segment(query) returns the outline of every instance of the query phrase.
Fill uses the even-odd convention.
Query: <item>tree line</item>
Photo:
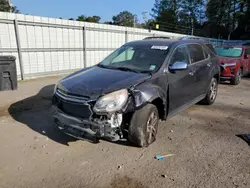
[[[151,30],[152,29],[171,32],[214,38],[238,40],[239,39],[243,40],[250,39],[250,0],[177,0],[155,0],[155,2],[152,6],[152,10],[143,13],[143,21],[139,23],[136,15],[128,11],[123,11],[112,17],[112,20],[103,23],[107,24],[132,27],[138,27]],[[100,23],[101,17],[96,15],[90,16],[81,15],[76,18],[69,18],[69,20],[73,20]],[[16,6],[10,6],[7,0],[0,0],[0,11],[20,13]]]
[[[20,13],[20,12],[17,8],[16,6],[12,6],[9,2],[8,0],[0,0],[0,11],[5,12]]]
[[[193,34],[195,35],[207,37],[227,39],[250,39],[250,0],[178,0],[155,0],[154,6],[152,10],[152,15],[157,23],[162,24],[162,30],[169,31],[177,29],[185,33],[190,34],[193,27]]]

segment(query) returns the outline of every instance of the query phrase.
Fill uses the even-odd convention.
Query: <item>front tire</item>
[[[212,78],[211,83],[210,81],[209,89],[206,96],[201,102],[201,104],[210,105],[212,105],[214,103],[217,96],[218,86],[218,82],[216,78]]]
[[[158,131],[159,114],[157,109],[155,105],[151,104],[147,104],[147,105],[140,109],[134,112],[133,116],[132,116],[129,128],[128,135],[128,140],[133,144],[138,147],[146,147],[153,143],[156,139],[157,129]]]
[[[231,81],[230,79],[230,84],[233,85],[238,85],[240,83],[242,76],[243,72],[242,74],[242,70],[243,69],[239,68],[235,76]]]

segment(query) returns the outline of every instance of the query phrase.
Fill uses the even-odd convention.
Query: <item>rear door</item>
[[[209,73],[212,66],[212,62],[210,60],[210,56],[206,50],[205,51],[205,47],[200,44],[188,44],[188,49],[191,62],[191,65],[189,65],[193,68],[196,79],[195,84],[196,85],[194,90],[193,97],[195,98],[207,92],[208,83],[210,82],[209,77]]]
[[[192,67],[187,66],[189,67],[185,70],[182,70],[173,72],[169,70],[167,74],[169,83],[169,113],[173,113],[174,112],[179,108],[191,101],[193,98],[192,93],[195,88],[195,82],[196,80],[193,71]],[[171,56],[168,65],[169,66],[173,65],[176,62],[187,62],[189,66],[190,64],[190,60],[187,49],[187,46],[188,45],[184,44],[177,47],[176,47]]]

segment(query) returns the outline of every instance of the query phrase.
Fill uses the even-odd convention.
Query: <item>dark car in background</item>
[[[215,54],[204,44],[202,40],[180,40],[154,39],[150,38],[144,40],[131,42],[124,45],[112,53],[97,65],[80,70],[62,79],[55,88],[53,99],[53,106],[55,111],[54,118],[58,127],[67,134],[82,139],[88,139],[94,141],[103,138],[113,141],[117,141],[124,138],[127,139],[136,146],[145,147],[154,142],[156,138],[159,120],[166,120],[181,111],[198,102],[209,105],[214,103],[217,95],[218,83],[220,76],[220,69],[218,60]]]
[[[221,80],[223,81],[227,81],[229,80],[232,85],[237,85],[240,83],[242,76],[244,76],[250,73],[250,46],[245,46],[241,45],[243,46],[228,46],[216,47],[215,49],[219,59],[221,68]]]

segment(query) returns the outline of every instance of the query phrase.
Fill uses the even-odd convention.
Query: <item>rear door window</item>
[[[198,44],[188,44],[188,51],[190,56],[191,62],[192,63],[194,63],[204,60],[205,58],[202,46]]]

